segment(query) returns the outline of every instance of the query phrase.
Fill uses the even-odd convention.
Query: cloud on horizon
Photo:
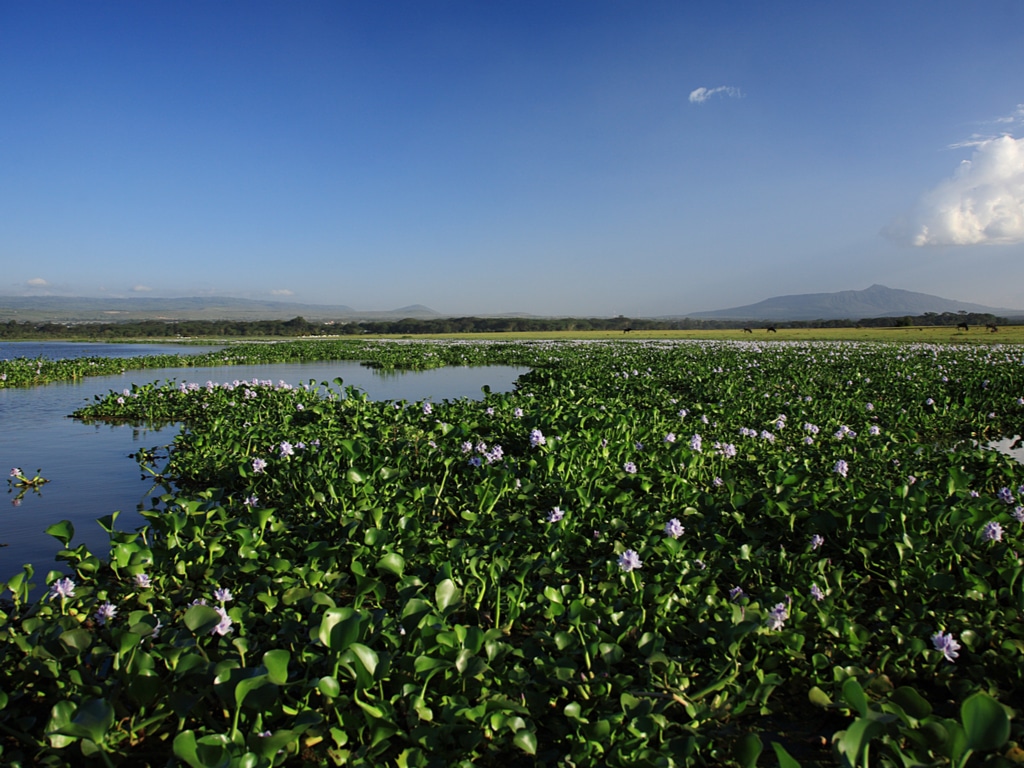
[[[152,292],[153,289],[151,287],[143,285],[136,285],[131,288],[131,292],[140,293],[145,293]]]
[[[27,285],[33,288],[49,287],[49,282],[43,278],[39,277],[35,277],[37,278],[32,278],[27,281]]]
[[[294,296],[294,291],[287,289],[274,289],[270,291],[271,295],[278,296]]]
[[[689,102],[698,104],[703,103],[718,94],[723,94],[730,97],[737,98],[742,96],[740,89],[732,86],[720,86],[712,88],[699,87],[689,93]]]
[[[926,193],[911,213],[893,222],[882,231],[892,239],[919,247],[932,246],[993,244],[1000,245],[1024,243],[1024,140],[1005,135],[997,138],[971,140],[957,145],[974,147],[971,159],[962,161],[953,176]]]

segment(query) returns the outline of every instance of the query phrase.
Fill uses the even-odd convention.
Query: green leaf
[[[277,649],[268,651],[263,655],[262,662],[268,671],[268,676],[271,681],[278,685],[283,685],[287,683],[288,675],[288,666],[290,658],[290,652],[285,649]]]
[[[801,764],[791,756],[783,746],[777,742],[772,741],[772,746],[775,752],[779,764],[779,768],[801,768]]]
[[[207,634],[221,621],[221,616],[213,607],[200,605],[194,605],[187,610],[184,617],[184,622],[187,628],[196,635]]]
[[[929,702],[922,697],[914,688],[907,686],[901,686],[894,691],[891,698],[893,702],[902,708],[905,713],[911,717],[919,720],[925,718],[932,713],[932,708]]]
[[[516,732],[513,738],[514,745],[523,751],[530,755],[535,755],[537,748],[537,739],[534,733],[526,729],[523,729]]]
[[[438,608],[443,612],[450,606],[457,604],[461,598],[459,589],[453,580],[449,578],[444,580],[436,586],[435,595],[435,601]]]
[[[845,680],[842,689],[843,697],[846,703],[852,707],[862,717],[867,717],[868,711],[868,702],[864,690],[856,679],[851,677]]]
[[[967,698],[961,706],[961,719],[966,733],[968,747],[972,750],[995,750],[1003,746],[1010,737],[1010,722],[1005,710],[999,702],[981,691]]]
[[[58,539],[64,547],[68,547],[74,535],[74,526],[69,520],[64,520],[49,526],[45,529],[46,533]]]
[[[405,559],[397,553],[392,552],[385,555],[380,559],[376,565],[378,571],[390,573],[400,578],[403,576],[405,565]]]
[[[359,638],[362,617],[353,609],[349,607],[327,608],[322,618],[318,633],[321,643],[336,653],[344,651]]]
[[[832,706],[833,703],[831,699],[822,689],[817,686],[815,686],[810,689],[808,696],[811,703],[816,706],[823,707],[827,707]]]
[[[755,733],[748,733],[738,740],[735,746],[734,755],[737,761],[745,768],[755,768],[757,761],[763,750],[763,744],[759,736]]]

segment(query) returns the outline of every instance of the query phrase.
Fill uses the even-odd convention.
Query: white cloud
[[[131,292],[142,293],[150,292],[153,290],[151,287],[143,285],[136,285],[131,288]]]
[[[273,289],[270,293],[275,296],[294,296],[294,291],[287,289]]]
[[[27,281],[28,285],[34,288],[50,286],[49,285],[48,281],[40,277],[32,278]]]
[[[925,194],[911,214],[886,228],[885,234],[916,246],[951,245],[1005,244],[1024,243],[1024,139],[1003,136],[960,145],[975,147],[971,159],[962,161],[953,176]]]
[[[715,95],[721,93],[731,97],[738,98],[742,96],[740,89],[730,86],[720,86],[712,88],[700,87],[692,91],[689,95],[689,101],[692,103],[703,103]]]

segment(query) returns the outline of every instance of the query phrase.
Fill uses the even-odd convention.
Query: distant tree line
[[[795,328],[897,327],[918,326],[979,326],[1012,324],[1005,318],[986,313],[928,313],[921,315],[876,318],[777,322],[703,319],[699,318],[655,319],[618,317],[612,318],[559,318],[471,317],[387,320],[350,322],[310,322],[300,316],[289,320],[181,320],[177,321],[147,320],[106,323],[42,323],[10,321],[0,324],[0,339],[85,339],[211,337],[294,337],[336,335],[384,334],[415,335],[434,334],[573,331],[726,330],[730,329]]]

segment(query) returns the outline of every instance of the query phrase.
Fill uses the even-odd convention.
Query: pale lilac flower
[[[819,434],[819,427],[807,421],[804,425],[804,430],[811,434]]]
[[[111,602],[103,602],[97,609],[94,615],[95,620],[100,626],[104,625],[117,614],[117,608]]]
[[[151,578],[145,573],[135,574],[133,578],[135,586],[140,589],[147,589],[151,587]]]
[[[803,441],[805,445],[813,445],[814,443],[814,439],[810,436],[806,436]]]
[[[1002,487],[997,494],[999,500],[1008,505],[1014,504],[1015,500],[1011,489],[1007,487]]]
[[[996,521],[991,521],[985,525],[983,531],[983,537],[985,541],[1002,541],[1003,529],[1000,523]]]
[[[917,480],[916,476],[912,475],[909,475],[907,479],[907,483],[908,485],[912,485],[916,484]]]
[[[952,634],[940,631],[931,636],[934,649],[943,653],[944,657],[950,662],[954,662],[958,656],[958,652],[961,647]]]
[[[818,534],[814,534],[811,539],[810,543],[812,551],[818,549],[824,542],[824,538]]]
[[[259,499],[256,494],[252,494],[244,499],[244,505],[248,507],[256,507],[259,503]]]
[[[280,443],[279,450],[279,454],[280,458],[285,458],[285,457],[294,455],[294,448],[289,442],[285,441],[285,442]]]
[[[980,493],[976,490],[973,489],[969,491],[968,495],[972,498],[976,498],[980,497]]]
[[[629,572],[642,568],[642,563],[638,555],[633,549],[628,549],[619,556],[618,565],[623,572]]]
[[[564,512],[560,508],[556,506],[548,513],[547,520],[550,523],[556,523],[560,521],[564,518]]]
[[[214,599],[224,603],[231,602],[234,598],[229,589],[217,587],[214,591]]]
[[[296,405],[296,410],[299,411],[304,411],[304,404],[300,403],[299,403],[297,404]]]
[[[716,488],[720,487],[725,483],[721,477],[717,476],[713,478],[712,483]]]
[[[1024,523],[1024,506],[1016,506],[1012,514],[1013,517],[1016,521]]]
[[[865,410],[869,412],[873,411],[875,406],[871,403],[869,402],[865,404]]]
[[[255,458],[252,462],[252,466],[253,472],[258,473],[262,473],[266,470],[267,463],[264,459],[260,458]]]
[[[472,456],[468,461],[468,465],[474,467],[480,467],[483,463],[483,459],[479,456]]]
[[[214,607],[220,616],[220,620],[218,624],[211,629],[210,633],[219,635],[220,636],[226,636],[232,632],[233,622],[223,607],[218,606]]]
[[[74,596],[75,582],[70,578],[67,577],[56,580],[50,587],[49,600],[56,597],[67,598]]]
[[[519,407],[516,407],[513,411],[513,416],[516,418],[522,418],[523,414],[523,409]]]
[[[473,449],[473,445],[471,441],[464,441],[461,445],[461,450],[463,454],[471,453]]]
[[[488,416],[493,416],[495,412],[493,407],[489,407],[485,410],[485,414]]]
[[[840,459],[834,464],[833,472],[843,477],[847,477],[848,471],[848,463],[844,460]]]
[[[772,444],[773,444],[776,438],[774,434],[765,430],[761,430],[760,437],[765,440]]]
[[[702,439],[699,434],[695,434],[691,437],[690,444],[690,448],[695,452],[702,452]]]
[[[644,447],[643,443],[639,442],[635,442],[634,444],[635,450],[639,451],[643,451]]]
[[[768,620],[770,629],[774,630],[778,630],[783,627],[785,622],[789,617],[787,603],[781,602],[776,604],[769,614]]]
[[[925,404],[925,405],[929,406],[933,406],[936,402],[931,398],[930,397],[926,399]]]
[[[678,417],[682,419],[682,418],[686,418],[689,412],[687,409],[683,408],[678,411]]]
[[[745,595],[744,590],[739,586],[735,586],[729,590],[729,597],[731,601],[737,600]]]
[[[120,405],[124,405],[125,401],[124,397],[120,396],[116,399],[117,404]]]
[[[487,463],[490,464],[500,461],[503,457],[503,448],[499,445],[495,445],[491,451],[485,453],[484,457]]]
[[[19,467],[15,467],[11,469],[10,474],[11,477],[22,477],[22,471]]]
[[[877,436],[880,434],[880,430],[879,426],[875,425],[871,425],[869,428],[869,435],[873,436]]]
[[[638,471],[636,465],[632,462],[626,462],[623,466],[624,471],[629,474],[634,474]]]
[[[425,415],[431,415],[432,411],[432,406],[430,402],[424,402],[422,408],[422,413]]]
[[[664,443],[674,443],[676,440],[676,435],[670,431],[664,438]]]
[[[530,433],[529,440],[532,447],[542,446],[546,444],[546,439],[541,430],[535,428]]]
[[[821,588],[816,584],[812,584],[810,591],[811,595],[816,601],[820,601],[824,599],[825,595]]]
[[[664,529],[665,533],[675,539],[678,539],[684,532],[684,528],[678,519],[673,518],[665,524]]]

